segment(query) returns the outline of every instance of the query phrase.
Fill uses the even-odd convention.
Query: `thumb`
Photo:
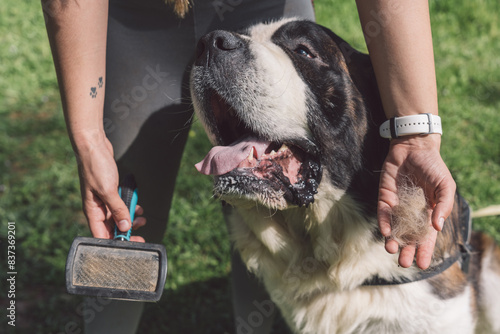
[[[442,231],[443,227],[445,221],[451,213],[453,209],[455,194],[456,187],[453,181],[449,185],[444,187],[436,193],[436,199],[437,203],[433,210],[432,217],[432,221],[433,227],[438,231]]]
[[[129,211],[123,200],[122,200],[119,195],[117,190],[110,192],[102,198],[103,202],[105,203],[115,222],[115,223],[120,231],[124,232],[128,231],[131,227],[131,219]]]

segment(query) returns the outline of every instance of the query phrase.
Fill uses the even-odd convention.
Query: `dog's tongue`
[[[203,160],[197,164],[195,166],[200,173],[207,175],[222,175],[238,167],[241,162],[248,157],[251,151],[252,147],[255,149],[255,155],[258,157],[265,153],[271,142],[261,140],[251,136],[241,139],[228,146],[219,146],[213,147]]]

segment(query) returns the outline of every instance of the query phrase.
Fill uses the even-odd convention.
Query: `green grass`
[[[39,1],[5,0],[0,9],[0,131],[0,280],[5,283],[7,221],[15,221],[17,228],[17,333],[61,333],[69,321],[82,325],[77,311],[82,300],[64,293],[64,265],[69,245],[74,236],[88,234],[80,203],[76,166],[64,125],[53,66]],[[442,153],[464,196],[474,209],[500,203],[500,57],[500,26],[497,19],[500,5],[497,0],[467,1],[437,0],[431,2],[433,31],[441,115],[444,123]],[[229,243],[219,204],[211,198],[211,179],[197,174],[193,166],[208,150],[207,139],[197,122],[190,133],[190,137],[183,159],[171,213],[169,227],[164,240],[169,256],[169,274],[164,298],[158,303],[147,306],[140,332],[162,333],[169,327],[171,333],[232,333],[232,326],[228,279],[229,271]],[[357,48],[366,51],[354,1],[315,1],[318,21],[332,29]],[[487,231],[500,240],[500,224],[498,218],[475,219],[475,227]],[[4,311],[6,292],[1,290],[0,307]],[[5,329],[5,316],[1,311],[0,326]]]

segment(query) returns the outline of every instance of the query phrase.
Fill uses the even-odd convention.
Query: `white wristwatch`
[[[398,117],[394,117],[384,122],[380,127],[379,132],[381,137],[392,139],[398,138],[402,136],[415,135],[419,134],[423,135],[436,133],[442,135],[441,117],[428,113],[426,114],[422,114]]]

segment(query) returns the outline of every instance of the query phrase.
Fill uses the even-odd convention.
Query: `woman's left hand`
[[[392,254],[397,253],[400,247],[396,241],[391,239],[391,209],[398,204],[397,187],[397,181],[402,175],[410,176],[415,183],[424,190],[427,202],[432,211],[430,224],[434,227],[424,240],[417,241],[417,245],[409,245],[400,249],[399,264],[403,267],[411,267],[416,253],[416,263],[419,268],[426,269],[430,266],[438,232],[442,230],[444,222],[451,213],[453,208],[456,185],[447,167],[443,161],[439,152],[441,137],[435,134],[424,136],[411,136],[391,140],[389,152],[383,165],[379,188],[378,209],[378,220],[381,233],[386,239],[386,250]]]

